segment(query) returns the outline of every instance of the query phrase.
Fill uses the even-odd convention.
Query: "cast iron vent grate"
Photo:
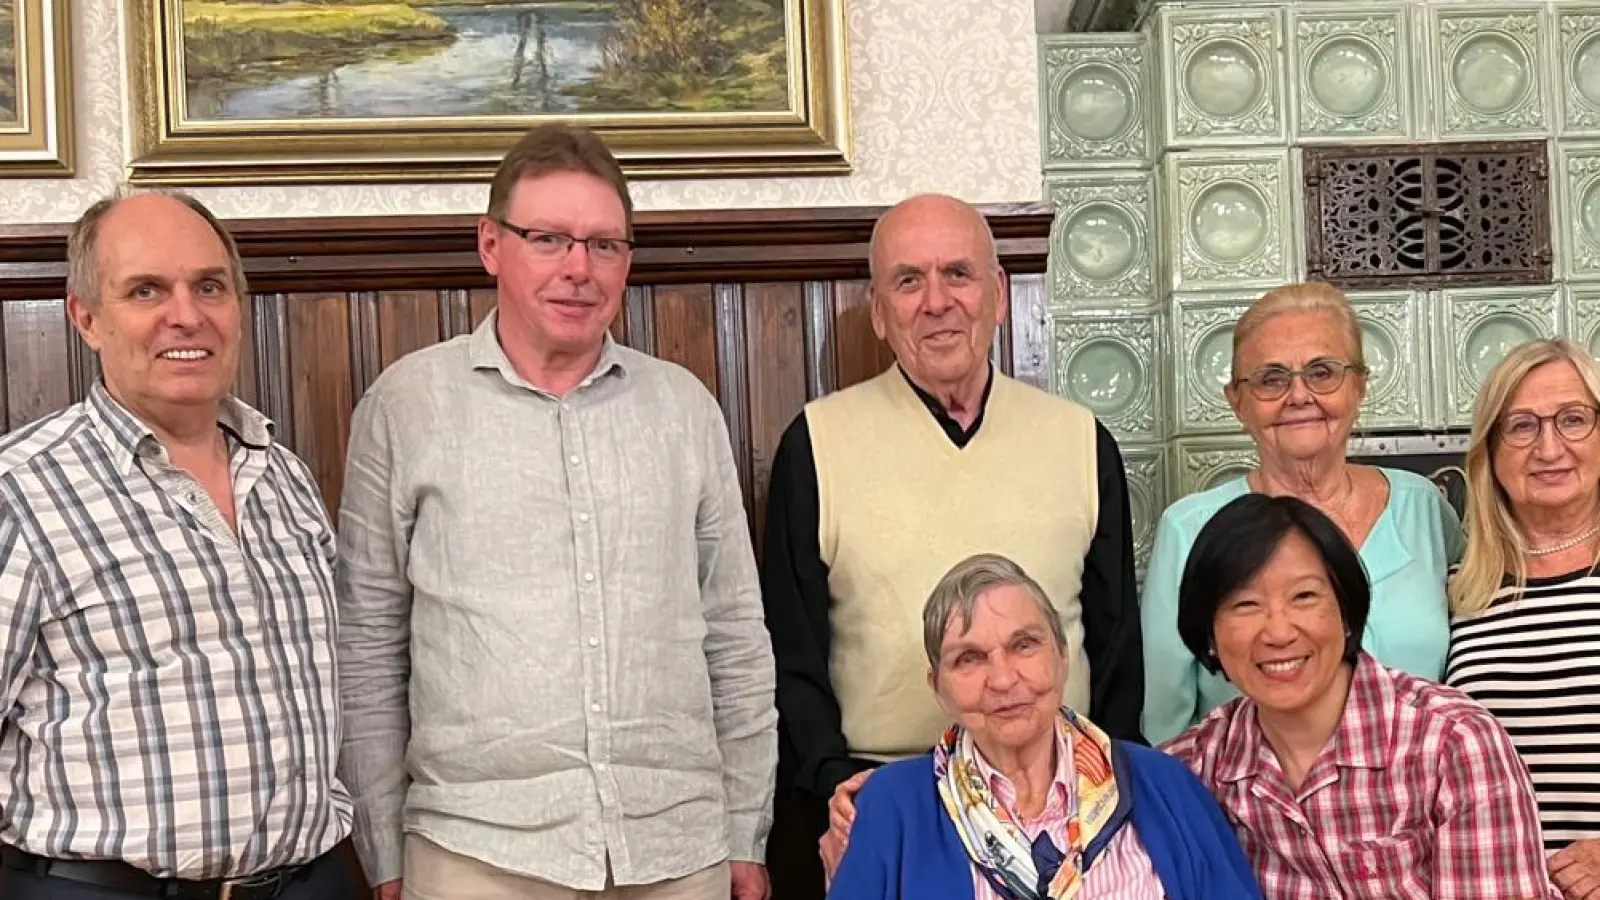
[[[1317,147],[1304,149],[1308,277],[1348,289],[1456,287],[1550,283],[1551,276],[1549,180],[1546,143],[1539,141],[1413,145]]]

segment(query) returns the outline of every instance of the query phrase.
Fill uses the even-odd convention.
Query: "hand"
[[[855,774],[838,786],[829,802],[829,829],[819,842],[819,852],[822,858],[826,880],[830,882],[847,848],[849,835],[852,828],[856,812],[854,798],[871,774],[870,769]]]
[[[1589,838],[1576,841],[1547,860],[1553,882],[1562,892],[1565,900],[1600,900],[1600,838]]]
[[[731,889],[731,900],[767,900],[770,893],[768,874],[764,866],[760,864],[746,861],[730,861]]]
[[[395,879],[373,887],[373,900],[402,900],[402,879]]]

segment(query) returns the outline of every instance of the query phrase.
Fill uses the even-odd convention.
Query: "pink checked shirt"
[[[1278,760],[1262,736],[1255,704],[1244,697],[1224,705],[1163,748],[1186,762],[1218,799],[1255,868],[1265,896],[1277,900],[1561,900],[1548,878],[1531,781],[1506,732],[1486,710],[1457,690],[1384,668],[1364,652],[1358,660],[1341,723],[1296,793],[1287,789]]]
[[[1148,855],[1131,822],[1126,822],[1096,858],[1086,874],[1078,896],[1079,900],[1161,900],[1166,896]],[[1068,849],[1067,832],[1070,791],[1075,790],[1076,780],[1072,767],[1073,752],[1070,735],[1058,734],[1056,774],[1044,810],[1037,818],[1023,822],[1023,829],[1030,842],[1042,831],[1047,832],[1057,848],[1066,853]],[[1015,814],[1017,793],[1009,779],[990,767],[980,752],[976,754],[979,770],[988,782],[997,801]],[[1001,900],[1000,896],[974,865],[972,871],[975,887],[975,900]]]

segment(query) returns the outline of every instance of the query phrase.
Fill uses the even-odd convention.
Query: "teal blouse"
[[[1435,681],[1442,676],[1448,648],[1449,622],[1446,589],[1448,568],[1459,560],[1463,541],[1457,516],[1439,490],[1426,478],[1408,471],[1379,468],[1390,484],[1389,502],[1358,552],[1371,582],[1371,606],[1361,646],[1384,665]],[[1202,526],[1225,504],[1249,491],[1242,477],[1173,503],[1160,518],[1142,593],[1141,611],[1145,677],[1145,700],[1141,723],[1144,736],[1154,746],[1175,737],[1219,705],[1239,695],[1222,673],[1208,673],[1183,643],[1177,631],[1178,591],[1187,555]]]

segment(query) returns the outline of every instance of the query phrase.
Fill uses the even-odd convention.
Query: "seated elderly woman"
[[[979,555],[960,562],[941,579],[923,609],[923,629],[930,687],[955,723],[930,753],[884,766],[872,774],[858,795],[848,845],[827,896],[844,900],[1010,898],[1259,898],[1247,860],[1213,799],[1180,762],[1150,749],[1111,740],[1093,724],[1061,705],[1067,665],[1061,619],[1037,582],[1003,556]]]
[[[1384,667],[1360,648],[1371,595],[1361,561],[1339,527],[1311,505],[1295,498],[1251,494],[1227,503],[1202,529],[1188,557],[1181,586],[1179,626],[1184,642],[1209,671],[1222,671],[1243,693],[1164,748],[1185,762],[1211,790],[1236,829],[1268,898],[1547,900],[1559,897],[1546,872],[1532,785],[1507,733],[1488,711],[1457,690]]]
[[[1538,340],[1513,349],[1488,376],[1481,389],[1465,466],[1469,485],[1467,548],[1450,588],[1455,617],[1446,681],[1486,706],[1508,730],[1531,772],[1554,880],[1569,898],[1600,897],[1600,436],[1595,429],[1600,401],[1600,368],[1586,348],[1566,340]]]
[[[1372,608],[1361,642],[1380,662],[1435,681],[1442,675],[1449,635],[1446,589],[1448,569],[1460,552],[1460,531],[1454,512],[1427,478],[1407,471],[1350,464],[1345,448],[1367,390],[1361,327],[1343,293],[1324,283],[1280,287],[1254,302],[1233,331],[1232,381],[1225,388],[1226,400],[1257,448],[1258,464],[1250,473],[1174,502],[1159,519],[1142,597],[1141,613],[1146,680],[1142,726],[1144,737],[1156,745],[1177,735],[1219,704],[1238,695],[1233,686],[1186,654],[1178,633],[1178,585],[1190,547],[1202,527],[1222,505],[1247,492],[1298,497],[1323,511],[1359,550],[1372,582]]]

